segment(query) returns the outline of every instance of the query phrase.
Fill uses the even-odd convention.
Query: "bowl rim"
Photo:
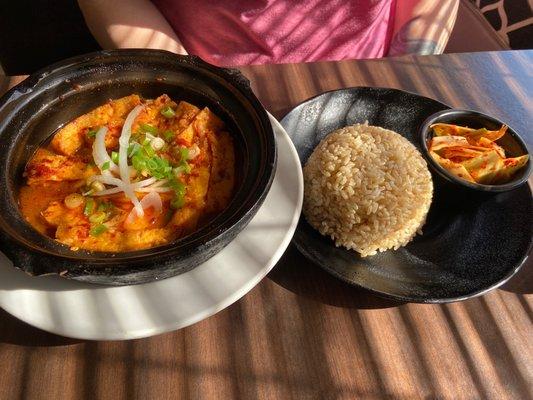
[[[449,109],[440,111],[433,114],[426,118],[419,128],[419,138],[424,157],[436,173],[447,181],[473,190],[487,192],[503,192],[512,190],[522,185],[527,182],[533,169],[533,164],[531,158],[531,154],[525,142],[513,128],[499,119],[484,113],[478,111],[466,109],[451,108]],[[441,117],[456,114],[463,117],[468,115],[485,119],[500,125],[506,125],[508,128],[507,132],[513,138],[529,157],[525,172],[520,179],[506,183],[493,185],[468,182],[455,176],[450,173],[436,162],[430,154],[427,145],[428,136],[430,135],[429,126],[437,121]]]
[[[277,143],[265,108],[253,92],[249,81],[238,69],[224,68],[207,63],[198,56],[190,55],[179,55],[168,51],[155,49],[117,49],[113,50],[104,50],[80,55],[62,60],[45,67],[33,73],[0,97],[0,110],[4,110],[8,115],[18,111],[19,107],[24,107],[24,99],[45,82],[47,78],[87,63],[97,65],[102,61],[119,57],[117,64],[129,59],[157,57],[174,62],[178,62],[185,67],[202,69],[224,81],[248,101],[254,112],[262,130],[266,131],[265,140],[266,153],[264,171],[257,177],[256,194],[247,196],[242,207],[235,210],[225,218],[221,218],[227,210],[223,211],[215,217],[219,229],[201,232],[202,228],[181,239],[187,239],[179,246],[180,239],[169,244],[142,250],[126,252],[98,252],[79,250],[81,257],[71,254],[59,254],[52,248],[40,248],[25,240],[21,240],[9,230],[0,227],[0,237],[6,239],[0,248],[19,269],[20,258],[15,253],[23,251],[33,257],[43,257],[47,260],[62,264],[83,263],[83,269],[92,271],[84,275],[90,275],[120,263],[138,262],[138,266],[152,262],[153,257],[171,258],[178,249],[186,254],[193,250],[209,244],[227,233],[235,236],[237,227],[241,221],[249,221],[266,198],[274,178],[277,162]],[[121,270],[117,269],[113,276],[122,274]],[[2,131],[6,125],[0,124]],[[74,264],[73,270],[79,269]],[[26,265],[29,259],[24,258]],[[22,214],[17,219],[23,219]]]

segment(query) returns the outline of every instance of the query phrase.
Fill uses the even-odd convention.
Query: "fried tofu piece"
[[[194,175],[189,177],[188,181],[187,190],[185,197],[185,206],[175,212],[168,226],[173,226],[179,234],[179,236],[183,236],[195,230],[198,224],[199,219],[202,214],[206,204],[206,198],[209,185],[210,170],[208,165],[203,165],[196,168],[193,173]]]
[[[184,101],[180,101],[175,111],[174,123],[171,128],[174,131],[179,133],[180,132],[187,128],[187,127],[192,121],[195,117],[201,110],[197,107]]]
[[[233,194],[235,157],[232,139],[228,132],[220,132],[224,123],[208,109],[204,108],[195,118],[192,124],[183,133],[191,136],[187,140],[198,144],[200,151],[199,156],[193,160],[193,171],[187,180],[187,193],[185,199],[185,206],[174,214],[171,223],[179,232],[181,236],[188,234],[195,230],[201,219],[225,208]]]
[[[181,209],[177,210],[170,221],[169,226],[173,226],[179,233],[179,236],[183,236],[195,230],[200,217],[205,209],[210,178],[212,157],[207,137],[198,137],[198,145],[200,149],[200,155],[194,159],[195,163],[191,173],[185,179],[187,190],[185,196],[185,205]]]
[[[45,210],[41,211],[41,215],[46,222],[51,226],[55,227],[59,226],[62,220],[64,219],[65,215],[68,211],[66,207],[63,202],[57,201],[52,201]]]
[[[193,176],[189,180],[186,196],[186,200],[192,204],[196,207],[203,207],[205,204],[205,199],[209,186],[210,170],[208,165],[203,165],[198,167],[197,167],[193,173]]]
[[[195,117],[196,117],[200,111],[199,108],[187,102],[181,101],[175,110],[175,117],[168,119],[168,124],[163,131],[169,131],[174,133],[174,138],[178,144],[186,145],[186,144],[191,142],[177,141],[177,137],[190,126]],[[188,137],[192,137],[194,133],[191,126],[190,133]]]
[[[31,185],[45,181],[54,181],[77,180],[85,178],[86,165],[82,160],[77,157],[70,157],[56,154],[43,148],[39,148],[26,167],[25,173],[28,185]]]
[[[113,113],[113,107],[108,103],[101,106],[92,111],[77,118],[59,130],[54,136],[51,143],[53,149],[57,152],[64,155],[73,155],[82,147],[84,142],[82,133],[92,127],[107,124]]]
[[[212,156],[212,162],[209,186],[207,197],[206,213],[210,214],[222,211],[229,203],[233,193],[235,176],[235,172],[234,168],[235,162],[235,158],[233,140],[228,132],[221,132],[217,134],[213,133],[208,134]]]
[[[109,103],[113,109],[113,113],[109,121],[109,124],[115,126],[117,125],[122,126],[127,116],[137,105],[141,104],[141,98],[137,95],[131,95],[119,99],[113,100]]]
[[[79,210],[69,210],[61,215],[56,232],[56,239],[59,241],[72,247],[78,247],[83,241],[89,237],[90,224],[87,218]]]
[[[123,234],[117,231],[111,230],[106,231],[96,236],[91,235],[91,225],[89,221],[80,210],[68,210],[61,219],[56,231],[55,237],[60,242],[68,246],[72,249],[82,248],[88,250],[110,252],[114,252],[124,250],[121,246],[121,242]]]
[[[63,243],[73,247],[77,247],[95,251],[103,251],[110,252],[139,250],[169,243],[175,239],[177,233],[172,230],[167,228],[157,228],[128,231],[122,231],[111,228],[106,231],[95,236],[91,234],[91,226],[82,219],[74,217],[59,225],[56,234],[56,238]]]
[[[137,216],[132,219],[127,218],[131,210],[131,201],[127,200],[128,211],[124,213],[123,220],[123,228],[128,231],[153,229],[154,228],[160,228],[165,226],[168,219],[168,215],[164,212],[159,213],[155,212],[153,208],[145,209],[144,215],[141,217]],[[163,208],[164,210],[168,209],[168,205],[169,201],[164,199],[166,194],[162,193],[160,195],[163,201]]]
[[[139,96],[133,95],[115,100],[110,103],[113,109],[113,114],[107,123],[108,129],[105,139],[105,144],[107,149],[117,149],[119,144],[118,143],[122,130],[123,125],[127,116],[137,105],[141,104],[141,100]],[[82,134],[92,147],[92,140],[85,135],[88,130]]]
[[[176,142],[188,147],[193,144],[193,140],[196,135],[203,136],[207,135],[208,132],[215,132],[223,128],[224,125],[222,121],[206,107],[197,114],[187,128],[179,133],[176,138]]]
[[[175,139],[175,142],[180,144],[181,145],[186,147],[190,147],[193,143],[193,139],[195,135],[195,131],[193,123],[191,122],[187,128],[186,128],[177,135]]]
[[[89,250],[108,251],[115,251],[119,250],[118,244],[112,241],[111,233],[95,237],[90,235],[91,224],[88,219],[83,213],[81,208],[77,209],[69,209],[64,205],[62,201],[52,201],[46,209],[41,212],[41,215],[48,225],[57,228],[55,232],[55,238],[60,242],[74,248],[84,248]]]
[[[198,224],[200,213],[192,207],[186,206],[181,209],[176,211],[172,219],[171,223],[173,227],[177,233],[179,237],[185,236],[193,232],[196,228]]]
[[[141,100],[138,95],[132,95],[111,101],[77,118],[59,130],[54,136],[51,143],[53,149],[57,152],[64,155],[74,155],[83,145],[87,132],[92,128],[100,127],[109,123],[113,126],[118,126],[122,125],[126,116],[136,105],[140,104]]]
[[[138,250],[166,244],[174,240],[175,235],[170,229],[164,228],[158,228],[154,229],[128,231],[122,234],[122,245],[124,250]]]
[[[90,226],[76,225],[74,226],[60,226],[57,231],[56,235],[56,239],[60,242],[69,246],[73,250],[77,250],[81,248],[92,251],[110,252],[127,251],[120,245],[123,234],[120,232],[107,231],[96,237],[90,236]]]
[[[208,131],[215,132],[223,128],[224,124],[221,119],[220,119],[206,107],[197,115],[194,121],[195,128],[200,135],[206,135]]]
[[[20,208],[24,217],[35,229],[44,234],[49,233],[51,227],[41,213],[48,208],[52,202],[57,202],[64,205],[63,201],[66,196],[79,190],[80,186],[85,183],[82,181],[64,181],[58,182],[50,181],[46,181],[41,184],[31,185],[33,186],[26,185],[21,188],[19,194],[19,202]]]
[[[154,100],[148,100],[144,103],[144,107],[136,119],[132,127],[132,132],[137,132],[142,124],[148,124],[156,128],[161,131],[164,131],[168,125],[168,120],[160,114],[162,109],[168,106],[175,108],[177,104],[169,98],[165,93]]]

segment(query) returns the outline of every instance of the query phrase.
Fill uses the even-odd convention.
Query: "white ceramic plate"
[[[160,281],[140,285],[117,287],[103,287],[63,279],[56,276],[31,277],[13,267],[7,258],[0,252],[0,306],[14,316],[38,328],[68,337],[101,340],[116,340],[146,337],[184,327],[206,318],[225,308],[246,294],[272,269],[287,247],[294,233],[301,210],[303,195],[303,177],[298,156],[291,141],[279,122],[270,116],[278,144],[278,166],[272,186],[263,205],[247,227],[223,250],[205,263],[186,273]]]

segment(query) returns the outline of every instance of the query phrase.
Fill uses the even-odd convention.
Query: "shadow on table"
[[[81,340],[68,338],[49,333],[29,325],[12,316],[4,310],[0,309],[0,343],[4,343],[27,346],[62,346],[84,342]]]
[[[533,294],[533,257],[530,256],[516,275],[512,277],[509,281],[500,287],[499,289],[509,292],[520,294]]]
[[[273,270],[269,273],[268,278],[288,290],[294,293],[311,299],[320,302],[339,307],[362,309],[374,309],[394,307],[404,304],[403,302],[379,297],[364,289],[352,286],[332,276],[318,266],[303,257],[292,243]]]

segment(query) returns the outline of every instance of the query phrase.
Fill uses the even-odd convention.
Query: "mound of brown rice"
[[[337,246],[341,246],[358,251],[364,257],[388,249],[396,249],[407,244],[421,229],[425,221],[432,199],[433,187],[431,176],[424,159],[414,146],[406,139],[395,132],[374,126],[358,124],[333,131],[317,146],[304,167],[304,177],[305,189],[303,212],[308,222],[323,235],[331,236]]]

